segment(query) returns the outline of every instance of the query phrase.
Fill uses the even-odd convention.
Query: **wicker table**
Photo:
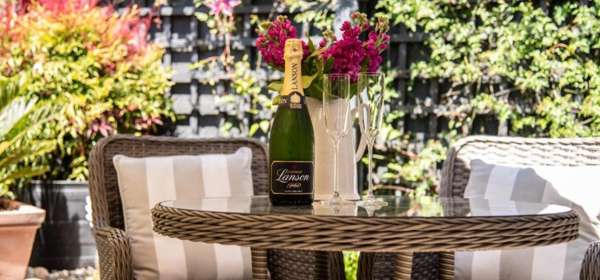
[[[410,280],[412,252],[450,252],[468,250],[484,250],[557,244],[575,239],[578,233],[578,217],[572,210],[561,206],[511,202],[500,202],[481,200],[421,198],[415,199],[388,196],[383,198],[388,202],[388,206],[375,210],[367,211],[363,208],[352,205],[335,208],[319,206],[281,207],[271,206],[267,196],[258,196],[250,198],[208,199],[197,201],[168,201],[157,204],[152,210],[155,231],[164,235],[185,240],[253,247],[253,274],[255,279],[267,279],[266,258],[266,249],[292,249],[334,251],[391,252],[403,253],[397,265],[397,278]],[[442,278],[453,277],[453,254],[447,254],[441,263]]]

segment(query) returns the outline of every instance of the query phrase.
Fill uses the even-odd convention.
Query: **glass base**
[[[355,203],[359,206],[365,208],[378,208],[387,206],[387,202],[383,201],[384,200],[377,199],[373,197],[368,197]]]
[[[362,200],[357,202],[357,206],[358,206],[366,210],[368,216],[373,216],[376,210],[378,210],[388,205],[388,203],[382,200],[377,199],[373,197],[367,197]]]
[[[327,200],[317,201],[313,202],[313,205],[328,206],[337,206],[353,204],[355,202],[342,199],[340,196],[332,196],[331,198]]]

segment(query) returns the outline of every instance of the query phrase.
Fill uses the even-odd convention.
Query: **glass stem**
[[[339,139],[335,138],[337,139],[334,139],[334,153],[333,166],[334,172],[333,197],[337,199],[340,195],[339,194],[339,188],[338,167],[337,165],[339,150]]]
[[[374,198],[373,189],[374,188],[373,183],[372,167],[373,163],[372,164],[373,148],[373,144],[375,144],[371,141],[370,140],[367,144],[368,148],[368,186],[367,199],[372,199]]]

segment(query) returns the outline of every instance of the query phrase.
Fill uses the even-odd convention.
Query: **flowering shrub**
[[[343,32],[342,38],[338,39],[330,32],[324,32],[324,37],[317,47],[309,38],[308,43],[303,42],[304,48],[304,57],[302,65],[303,85],[307,96],[320,99],[322,92],[322,78],[324,73],[349,74],[352,81],[356,81],[360,72],[377,72],[382,61],[381,53],[389,46],[388,23],[384,18],[379,18],[375,27],[371,27],[365,15],[361,13],[353,13],[350,21],[344,22],[341,28]],[[286,39],[297,37],[295,28],[285,16],[279,16],[275,21],[263,23],[258,31],[259,35],[256,41],[257,48],[268,65],[281,70],[284,64],[283,51]],[[270,84],[271,90],[278,91],[281,87],[283,81],[277,81]],[[367,40],[361,40],[360,36],[367,32]]]
[[[87,176],[87,156],[92,146],[102,137],[117,133],[149,134],[157,132],[164,120],[172,117],[169,100],[165,95],[170,85],[168,71],[161,66],[162,49],[146,41],[151,18],[142,18],[135,7],[127,9],[120,14],[110,6],[98,6],[96,0],[41,0],[29,3],[3,2],[0,17],[3,29],[0,35],[0,77],[26,77],[28,81],[21,90],[27,98],[51,101],[65,99],[60,114],[42,127],[42,133],[56,137],[60,147],[46,159],[52,168],[48,178],[64,178],[84,180]]]

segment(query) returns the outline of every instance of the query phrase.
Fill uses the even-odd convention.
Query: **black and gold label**
[[[271,165],[271,192],[275,194],[288,194],[292,195],[297,194],[313,194],[313,161],[273,161]]]
[[[280,106],[292,109],[302,109],[304,105],[304,96],[298,92],[297,91],[293,91],[288,95],[284,95],[280,97],[280,101],[279,106]]]

